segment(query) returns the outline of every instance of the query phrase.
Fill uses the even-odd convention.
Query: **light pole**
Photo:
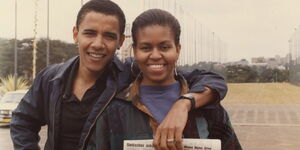
[[[33,79],[35,79],[36,71],[36,61],[37,55],[36,57],[37,51],[37,19],[38,21],[37,16],[38,0],[36,0],[34,1],[35,5],[34,18],[34,28],[33,32],[34,30],[33,45],[33,53],[32,68],[33,66],[32,71],[32,75]]]
[[[14,51],[14,90],[18,89],[17,88],[17,75],[18,77],[17,70],[17,0],[15,0],[15,36]]]
[[[49,64],[49,51],[50,47],[49,34],[49,0],[47,0],[47,42],[46,57],[46,66],[50,65]]]

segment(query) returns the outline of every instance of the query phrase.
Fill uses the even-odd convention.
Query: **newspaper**
[[[221,141],[218,139],[183,139],[183,142],[184,150],[221,150]],[[152,144],[153,140],[152,139],[150,140],[124,140],[124,149],[122,150],[154,150],[154,148]]]

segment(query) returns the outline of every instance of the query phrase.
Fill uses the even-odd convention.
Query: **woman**
[[[159,9],[151,9],[138,16],[133,23],[132,32],[134,55],[136,61],[141,71],[138,78],[130,87],[118,96],[98,119],[95,132],[91,138],[88,148],[105,150],[108,149],[114,149],[118,150],[123,148],[123,141],[131,139],[152,139],[155,134],[157,128],[167,114],[171,107],[178,99],[182,95],[188,92],[188,87],[186,82],[182,75],[176,72],[176,63],[179,57],[181,48],[179,40],[180,34],[180,26],[176,18],[169,13]],[[184,138],[203,138],[220,139],[222,143],[222,149],[229,150],[242,149],[231,126],[227,113],[220,104],[216,104],[216,107],[209,109],[209,107],[190,111],[187,123],[183,133]],[[162,137],[158,140],[154,140],[154,146],[169,149],[183,149],[182,144],[173,142],[174,139],[181,138],[176,135],[166,135],[169,137]]]

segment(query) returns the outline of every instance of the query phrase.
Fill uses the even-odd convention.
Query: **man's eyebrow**
[[[91,29],[84,29],[83,32],[97,32],[95,30]]]

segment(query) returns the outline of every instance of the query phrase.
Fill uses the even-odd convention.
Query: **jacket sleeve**
[[[217,95],[217,100],[218,102],[224,98],[227,92],[227,85],[223,77],[215,73],[204,70],[200,70],[196,69],[190,72],[184,71],[179,72],[182,73],[186,80],[187,80],[190,90],[189,92],[192,93],[202,92],[206,90],[204,87],[208,87],[214,91]]]
[[[12,118],[10,127],[10,131],[11,137],[15,150],[39,150],[40,148],[38,144],[40,138],[38,134],[42,126],[46,124],[44,116],[44,98],[47,97],[42,89],[47,89],[47,86],[45,84],[46,81],[43,80],[43,74],[45,70],[39,73],[35,79],[33,84],[25,95],[20,102],[17,107],[12,114]]]

